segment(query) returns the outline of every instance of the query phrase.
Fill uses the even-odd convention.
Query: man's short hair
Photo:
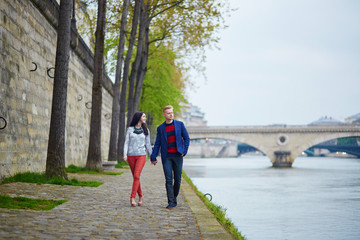
[[[162,111],[163,113],[168,109],[173,109],[173,106],[169,105],[168,105],[164,107],[163,107]]]

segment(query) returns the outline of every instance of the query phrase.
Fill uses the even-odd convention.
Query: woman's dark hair
[[[130,127],[135,127],[135,126],[140,120],[140,119],[144,113],[145,112],[135,112],[135,113],[132,118],[130,125]],[[147,136],[148,134],[148,128],[146,124],[147,123],[142,123],[141,127],[142,127],[143,130],[145,135]]]

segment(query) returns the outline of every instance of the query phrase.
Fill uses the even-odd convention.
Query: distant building
[[[352,124],[360,124],[360,113],[356,114],[347,118],[345,118],[345,123]]]
[[[344,123],[331,117],[325,116],[315,121],[310,123],[309,125],[339,125],[344,124]]]
[[[207,126],[207,122],[205,119],[205,113],[201,112],[200,108],[191,104],[182,104],[182,113],[180,117],[179,116],[179,120],[183,121],[186,126]]]

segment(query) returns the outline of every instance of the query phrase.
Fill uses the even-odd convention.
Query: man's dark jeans
[[[166,187],[168,202],[171,203],[177,203],[176,199],[179,193],[181,181],[181,177],[183,164],[183,157],[179,156],[175,157],[167,157],[164,163],[163,162],[163,167],[166,183],[165,185]]]

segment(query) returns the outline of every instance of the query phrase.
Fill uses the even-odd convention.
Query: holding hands
[[[156,165],[158,161],[155,159],[155,161],[151,161],[151,165],[152,164],[155,166]]]

